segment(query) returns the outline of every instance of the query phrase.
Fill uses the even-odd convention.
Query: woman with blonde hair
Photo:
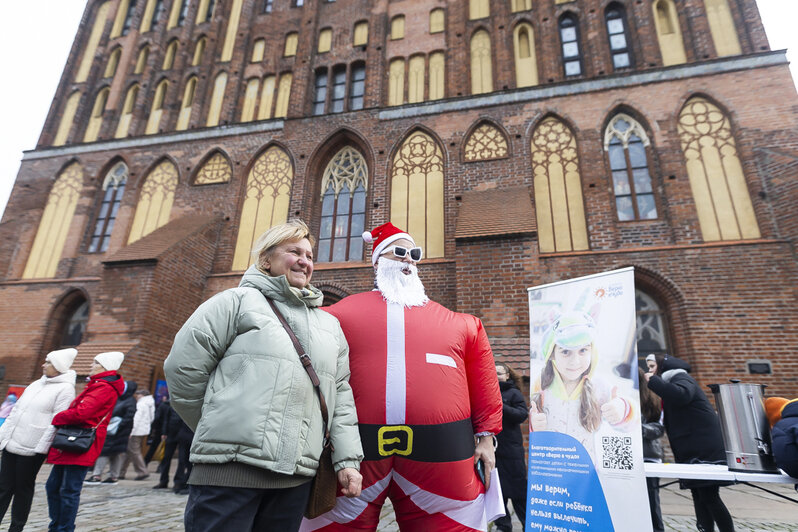
[[[189,480],[189,497],[185,512],[186,531],[237,530],[298,530],[324,443],[325,430],[317,392],[278,313],[283,316],[307,354],[320,382],[320,390],[328,407],[332,458],[342,495],[359,496],[362,479],[358,467],[363,457],[353,396],[349,383],[348,345],[337,319],[320,309],[324,295],[311,284],[314,240],[304,222],[296,220],[270,228],[256,242],[253,252],[254,263],[244,274],[238,287],[219,293],[201,305],[179,331],[164,366],[173,407],[195,433],[190,456],[193,467]]]

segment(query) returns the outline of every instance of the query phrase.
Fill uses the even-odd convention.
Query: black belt
[[[391,425],[359,424],[359,430],[366,460],[381,460],[395,455],[421,462],[443,462],[458,461],[473,457],[475,448],[471,418],[453,422],[431,425]]]

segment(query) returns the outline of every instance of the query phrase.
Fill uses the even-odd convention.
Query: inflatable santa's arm
[[[495,363],[487,335],[480,320],[473,316],[466,316],[468,324],[468,339],[464,356],[466,372],[468,383],[472,423],[475,434],[486,432],[497,434],[502,430],[502,400],[495,368]]]

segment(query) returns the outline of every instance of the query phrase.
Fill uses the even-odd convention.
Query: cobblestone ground
[[[151,464],[152,476],[144,481],[121,480],[117,485],[85,485],[81,497],[81,503],[76,524],[79,532],[109,531],[128,532],[175,530],[183,530],[182,519],[186,496],[175,495],[169,490],[153,490],[152,486],[157,483],[157,476],[154,472],[155,464]],[[721,496],[734,517],[736,532],[798,532],[798,505],[752,487],[736,485],[721,489]],[[661,490],[662,508],[667,531],[691,532],[696,530],[692,504],[689,492],[681,491],[673,485]],[[26,530],[35,531],[47,530],[48,521],[44,484],[51,469],[46,464],[39,474],[33,506]],[[382,512],[378,532],[397,532],[398,527],[390,504],[386,504]],[[798,499],[798,495],[791,486],[769,484],[764,486],[794,499]],[[513,518],[514,531],[522,531],[519,522]]]

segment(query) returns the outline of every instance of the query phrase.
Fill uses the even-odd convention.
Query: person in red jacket
[[[122,352],[107,352],[96,355],[90,371],[88,384],[80,394],[73,400],[68,409],[55,415],[52,422],[53,426],[67,426],[96,427],[95,439],[90,449],[84,453],[78,454],[51,448],[47,459],[48,463],[54,464],[46,484],[46,489],[50,519],[49,532],[72,532],[75,528],[75,521],[80,500],[80,495],[87,470],[97,459],[103,447],[110,415],[118,398],[124,391],[124,381],[117,371],[125,358]]]
[[[472,315],[453,312],[427,298],[416,267],[422,253],[410,235],[389,223],[363,235],[365,240],[374,244],[372,259],[376,276],[376,290],[347,297],[335,305],[323,308],[338,318],[350,347],[350,381],[355,399],[365,460],[360,464],[364,487],[359,498],[338,497],[335,509],[303,524],[301,530],[345,531],[354,529],[375,530],[385,498],[390,496],[401,531],[445,530],[451,532],[486,530],[485,489],[474,467],[479,459],[484,463],[486,483],[495,464],[494,435],[502,430],[502,403],[492,352],[482,322]]]

